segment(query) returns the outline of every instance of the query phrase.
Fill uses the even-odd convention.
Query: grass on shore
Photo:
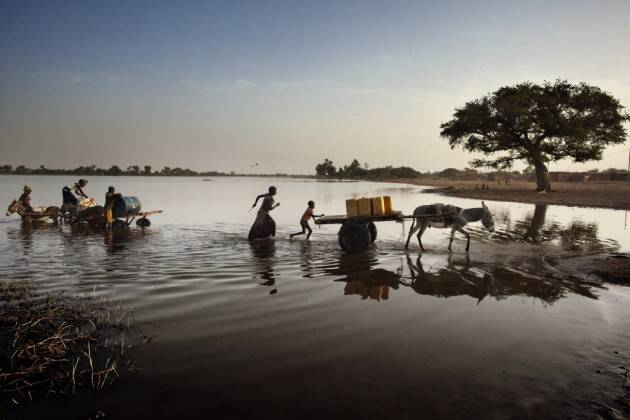
[[[75,394],[80,386],[99,390],[112,383],[118,376],[124,355],[132,346],[128,343],[131,324],[126,312],[107,299],[69,297],[61,293],[39,296],[33,293],[33,287],[29,282],[0,279],[0,392],[8,394],[14,404],[41,396],[60,394]]]

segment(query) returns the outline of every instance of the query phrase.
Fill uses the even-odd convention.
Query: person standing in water
[[[314,221],[316,217],[324,217],[324,214],[319,215],[315,215],[313,212],[315,205],[314,201],[310,200],[312,201],[308,201],[308,206],[302,216],[300,220],[300,224],[303,231],[290,234],[290,240],[295,236],[304,234],[307,230],[308,232],[306,239],[308,240],[312,234],[312,230],[309,224],[309,221],[312,217]]]
[[[106,226],[106,228],[111,228],[113,223],[113,209],[114,203],[117,198],[121,197],[121,193],[115,193],[115,188],[112,186],[110,186],[106,194],[105,199],[104,211],[104,215]]]
[[[256,207],[259,199],[264,198],[258,211],[257,216],[248,234],[248,240],[252,241],[255,239],[266,238],[270,236],[275,236],[276,225],[274,219],[270,216],[269,212],[280,205],[280,203],[275,203],[274,196],[276,195],[277,191],[276,187],[270,185],[268,193],[257,196],[252,208]]]

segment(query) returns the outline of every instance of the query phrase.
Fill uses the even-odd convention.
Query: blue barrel
[[[130,196],[121,196],[115,200],[113,205],[112,212],[114,217],[125,217],[132,216],[138,214],[141,210],[141,203],[138,197]]]

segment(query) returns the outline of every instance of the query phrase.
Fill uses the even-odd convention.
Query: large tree
[[[604,148],[609,145],[625,143],[626,131],[623,125],[630,118],[619,101],[599,88],[583,83],[576,85],[560,80],[539,85],[528,82],[508,87],[502,87],[495,92],[470,102],[455,111],[453,119],[441,125],[441,136],[449,142],[451,149],[460,146],[465,150],[483,153],[488,158],[472,160],[471,164],[476,167],[491,167],[497,169],[505,169],[511,167],[514,161],[525,161],[535,169],[538,191],[551,191],[547,163],[570,157],[575,163],[601,159]]]
[[[336,173],[336,169],[334,165],[333,166],[333,162],[326,158],[323,163],[316,165],[316,173],[318,176],[327,177],[331,177],[335,175]]]

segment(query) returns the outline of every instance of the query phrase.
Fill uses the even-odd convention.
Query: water
[[[111,236],[68,227],[24,228],[16,217],[0,219],[0,276],[33,280],[41,290],[114,296],[153,340],[133,351],[132,357],[143,371],[123,374],[115,386],[100,392],[84,391],[76,398],[46,400],[15,408],[2,399],[8,418],[36,418],[62,412],[64,418],[79,418],[100,409],[115,418],[372,417],[417,418],[421,416],[502,418],[590,416],[624,408],[615,400],[624,394],[621,366],[630,361],[630,288],[600,283],[586,273],[569,273],[555,262],[590,253],[630,251],[630,243],[624,211],[487,202],[495,216],[497,231],[493,236],[472,225],[471,253],[467,257],[461,236],[454,243],[454,253],[447,253],[448,230],[429,229],[422,240],[429,252],[419,254],[416,240],[405,252],[401,223],[378,223],[379,238],[368,253],[345,255],[337,245],[336,226],[315,227],[311,241],[288,240],[288,234],[299,229],[298,221],[310,198],[316,202],[316,213],[343,214],[345,198],[390,194],[395,208],[410,214],[417,205],[444,201],[463,207],[478,207],[480,202],[419,193],[420,187],[382,183],[236,178],[93,178],[86,191],[102,203],[107,186],[141,198],[144,210],[165,210],[144,233],[133,227],[128,234]],[[22,177],[0,176],[0,198],[8,202],[19,195],[23,183],[33,186],[33,204],[59,204],[62,185],[74,182],[70,177]],[[279,227],[277,240],[249,243],[245,239],[256,211],[248,212],[254,199],[275,184],[281,206],[272,213]]]

